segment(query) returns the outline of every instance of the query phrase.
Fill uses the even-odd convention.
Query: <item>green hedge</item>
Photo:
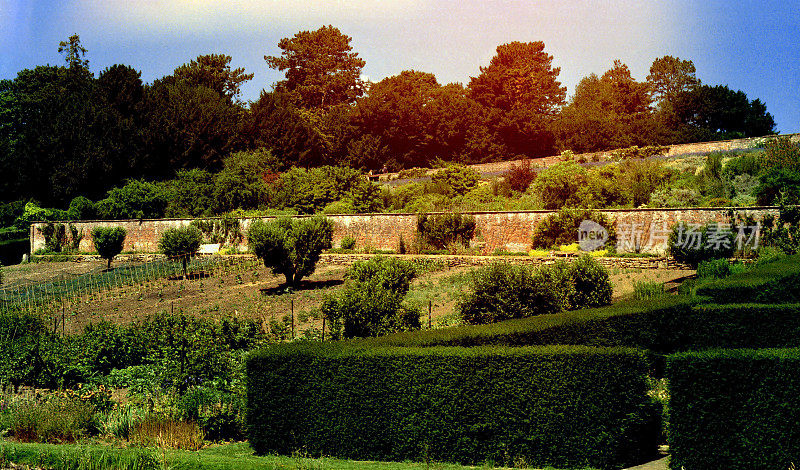
[[[783,258],[742,273],[732,275],[726,278],[704,284],[698,287],[697,295],[710,297],[720,303],[743,303],[747,302],[760,303],[800,303],[800,254]]]
[[[669,357],[667,372],[671,393],[669,438],[672,468],[690,470],[728,470],[733,469],[764,470],[789,469],[791,464],[800,465],[800,379],[800,349],[778,350],[724,350],[683,353]]]
[[[528,465],[543,466],[611,468],[634,464],[653,455],[658,439],[658,409],[646,396],[647,359],[645,352],[629,349],[595,349],[583,347],[510,348],[496,347],[464,348],[362,348],[340,343],[277,345],[250,355],[247,362],[248,387],[247,402],[250,443],[258,453],[288,453],[301,448],[313,454],[365,460],[435,460],[465,463],[483,462],[508,463],[523,457]]]

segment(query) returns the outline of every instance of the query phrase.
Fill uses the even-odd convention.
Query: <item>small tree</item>
[[[122,252],[127,233],[124,228],[118,226],[116,227],[96,227],[91,231],[92,238],[95,248],[101,257],[107,260],[109,270],[112,261],[115,256]]]
[[[197,228],[193,226],[186,226],[178,228],[171,228],[165,231],[158,244],[159,250],[163,252],[168,258],[180,259],[182,262],[184,279],[186,278],[188,269],[188,262],[198,251],[203,239],[202,232]]]
[[[271,222],[254,221],[248,232],[250,250],[277,274],[283,274],[286,278],[286,284],[295,287],[302,278],[313,273],[322,250],[331,248],[332,244],[333,228],[332,224],[327,218],[321,217],[298,219],[283,217]]]

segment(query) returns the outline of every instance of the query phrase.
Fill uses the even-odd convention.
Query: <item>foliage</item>
[[[287,285],[297,287],[302,278],[313,273],[322,250],[331,248],[333,228],[331,222],[324,217],[302,218],[293,218],[281,217],[276,220],[269,222],[258,220],[252,222],[247,235],[251,251],[276,273],[285,275]]]
[[[431,179],[434,184],[442,184],[448,188],[448,196],[464,195],[477,185],[479,181],[479,175],[473,168],[462,165],[451,165],[438,171],[432,175]]]
[[[320,344],[306,343],[275,347],[252,354],[247,361],[249,441],[257,453],[285,453],[301,447],[312,453],[372,460],[420,460],[427,459],[475,463],[488,460],[509,464],[523,460],[530,465],[572,467],[589,465],[603,468],[624,467],[655,453],[658,424],[645,394],[646,358],[642,351],[575,347],[523,348],[385,348],[363,349],[342,344]],[[536,420],[520,420],[519,416],[537,416]]]
[[[67,211],[67,215],[70,220],[88,220],[95,219],[97,215],[95,204],[87,198],[83,196],[77,196],[70,201],[68,210]]]
[[[237,99],[240,93],[241,84],[252,79],[255,74],[246,74],[243,68],[231,69],[230,64],[232,58],[224,54],[210,54],[199,56],[190,62],[175,69],[173,76],[179,80],[184,80],[195,86],[204,86],[231,100]]]
[[[675,468],[720,470],[734,468],[793,468],[800,450],[797,440],[786,438],[795,432],[794,424],[800,416],[800,410],[795,399],[800,382],[798,375],[799,358],[797,349],[771,350],[704,351],[683,353],[668,357],[667,375],[670,385],[670,439],[671,461]]]
[[[537,173],[532,167],[530,159],[525,159],[518,164],[512,164],[503,176],[505,180],[514,191],[525,192],[536,177]]]
[[[0,418],[11,436],[22,442],[73,442],[77,439],[90,436],[96,432],[96,424],[94,420],[95,408],[89,403],[80,399],[55,393],[41,398],[21,399],[11,405],[7,417]]]
[[[243,239],[243,234],[241,230],[241,226],[240,219],[229,214],[217,219],[198,219],[191,221],[190,226],[196,227],[202,232],[204,239],[207,243],[217,243],[223,245],[239,245]]]
[[[430,214],[423,213],[418,215],[417,220],[417,232],[419,237],[426,243],[436,249],[444,249],[454,244],[460,244],[467,247],[475,234],[475,230],[476,224],[473,216],[458,213]]]
[[[603,306],[611,303],[613,291],[613,287],[610,281],[608,271],[603,267],[592,257],[588,255],[584,255],[568,264],[566,275],[571,286],[569,300],[569,309],[578,309]]]
[[[719,258],[700,262],[697,268],[697,277],[700,279],[705,279],[710,278],[715,279],[719,279],[727,277],[735,273],[745,271],[745,266],[740,262],[733,264],[731,264],[728,259]]]
[[[585,220],[593,221],[606,229],[610,235],[604,247],[613,248],[616,242],[616,234],[614,226],[604,214],[595,211],[565,208],[544,218],[537,226],[532,237],[532,248],[537,249],[548,249],[563,245],[570,245],[578,240],[579,225]]]
[[[340,244],[340,248],[347,250],[353,250],[356,244],[356,239],[351,237],[346,237],[341,240]]]
[[[676,188],[664,188],[656,190],[650,195],[650,199],[647,205],[650,207],[663,208],[698,207],[700,200],[700,195],[695,189],[681,188]]]
[[[611,154],[612,159],[616,161],[620,161],[634,159],[646,159],[664,155],[669,152],[669,147],[655,146],[647,146],[641,148],[637,146],[630,146],[632,147],[623,148],[612,151]]]
[[[94,246],[100,256],[108,261],[108,267],[110,270],[111,262],[115,256],[122,252],[127,233],[125,228],[119,227],[96,227],[92,230],[91,234]]]
[[[655,281],[635,281],[633,285],[634,289],[633,298],[637,300],[647,300],[660,298],[665,296],[666,294],[663,283]]]
[[[97,202],[96,208],[100,217],[106,219],[127,219],[162,218],[170,198],[161,185],[143,180],[129,180],[124,186],[113,188],[107,192],[107,197]]]
[[[334,336],[347,338],[375,336],[412,329],[420,328],[420,312],[401,304],[409,289],[411,280],[417,276],[416,266],[410,262],[394,258],[386,258],[378,256],[366,261],[358,261],[351,266],[347,273],[348,280],[343,290],[336,295],[327,297],[321,307],[321,312],[331,321],[331,331]]]
[[[797,265],[798,261],[798,254],[782,258],[770,263],[761,264],[750,270],[729,276],[725,278],[700,285],[697,290],[697,295],[710,297],[720,303],[742,303],[746,302],[765,303],[792,303],[800,301],[800,292],[798,288],[800,277],[800,270]]]
[[[360,76],[365,63],[352,49],[350,37],[341,33],[338,28],[331,26],[324,26],[314,31],[300,31],[291,38],[282,38],[277,45],[282,51],[280,56],[268,56],[264,57],[270,67],[286,73],[286,79],[278,82],[276,88],[290,93],[298,106],[309,108],[321,108],[326,109],[339,104],[350,104],[364,92]]]
[[[533,269],[526,266],[517,266],[499,262],[495,262],[474,272],[468,293],[459,301],[458,310],[463,322],[469,324],[477,324],[492,323],[505,320],[559,312],[568,309],[573,286],[569,283],[566,265],[560,264]]]
[[[181,260],[185,278],[187,274],[187,266],[190,259],[197,254],[203,239],[202,232],[196,227],[190,225],[176,228],[168,228],[162,235],[158,243],[158,249],[169,258]]]
[[[702,226],[680,222],[674,226],[669,236],[668,247],[670,255],[678,261],[687,263],[695,267],[701,262],[717,258],[729,258],[733,255],[735,248],[735,238],[729,227],[712,222]]]
[[[763,222],[762,246],[775,248],[786,254],[796,254],[800,252],[800,209],[796,206],[781,206],[777,220],[774,216],[766,216]]]
[[[558,210],[565,206],[572,207],[588,207],[598,204],[592,200],[589,192],[587,171],[576,163],[570,161],[557,163],[540,172],[531,187],[535,192],[539,193],[544,203],[544,208],[550,210]]]

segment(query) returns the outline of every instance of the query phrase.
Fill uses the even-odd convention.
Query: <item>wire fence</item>
[[[231,256],[211,255],[192,257],[188,262],[184,273],[183,257],[163,258],[139,264],[123,265],[82,274],[62,274],[46,281],[28,283],[0,288],[0,312],[4,313],[60,310],[71,305],[114,299],[126,293],[130,288],[141,293],[146,293],[164,287],[166,283],[234,274],[240,275],[261,265],[256,257],[236,255]]]

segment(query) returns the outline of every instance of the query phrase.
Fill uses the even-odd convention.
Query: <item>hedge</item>
[[[655,454],[659,434],[658,409],[646,395],[647,355],[640,350],[578,347],[513,348],[499,347],[459,348],[363,348],[341,343],[288,345],[276,345],[250,355],[247,361],[247,406],[250,443],[257,453],[289,453],[301,448],[314,455],[328,455],[343,458],[390,461],[433,460],[464,463],[492,462],[509,463],[522,458],[528,465],[539,466],[618,468],[640,462]]]
[[[698,287],[697,295],[710,297],[720,303],[743,303],[747,302],[762,303],[800,303],[800,254],[783,258],[742,273],[732,275],[726,278],[704,284]]]
[[[786,469],[800,464],[800,384],[800,349],[771,350],[721,350],[684,353],[668,357],[667,373],[671,391],[669,441],[671,453],[671,468],[690,470],[725,470],[734,469],[763,470]]]

